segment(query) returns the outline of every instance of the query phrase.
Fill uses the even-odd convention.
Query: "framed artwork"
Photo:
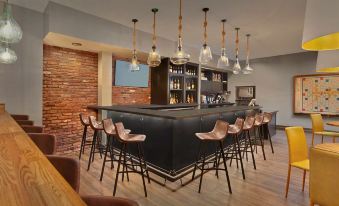
[[[327,115],[339,115],[339,74],[338,73],[334,74],[322,74],[304,75],[294,76],[294,113],[306,114],[315,113],[319,113]]]

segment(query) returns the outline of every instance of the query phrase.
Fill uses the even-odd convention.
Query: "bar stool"
[[[245,179],[245,174],[242,160],[241,151],[241,147],[239,139],[239,137],[242,132],[244,123],[244,119],[240,118],[237,118],[235,124],[229,126],[228,133],[229,135],[233,136],[232,141],[233,139],[233,143],[230,150],[229,148],[226,153],[226,157],[228,157],[228,155],[231,155],[230,167],[232,163],[233,158],[234,159],[236,160],[237,167],[238,169],[238,160],[240,160],[241,167],[243,179]]]
[[[85,117],[82,113],[79,114],[80,120],[80,121],[83,127],[84,127],[82,136],[80,149],[79,154],[79,159],[81,159],[81,155],[84,154],[85,148],[85,146],[87,146],[91,145],[91,142],[86,140],[87,138],[87,130],[90,125],[89,123],[89,119]]]
[[[251,153],[254,169],[256,169],[256,165],[254,155],[253,149],[250,132],[253,130],[255,121],[255,117],[253,116],[247,116],[244,123],[243,127],[243,131],[244,137],[245,147],[243,148],[243,152],[244,156],[246,152],[246,160],[248,160],[248,152],[250,152]],[[250,148],[250,150],[248,150],[248,145]]]
[[[148,179],[148,183],[150,183],[150,178],[148,172],[146,161],[144,159],[144,152],[141,144],[145,141],[146,137],[145,135],[139,134],[130,134],[126,133],[126,131],[122,122],[119,122],[115,124],[116,132],[117,133],[116,138],[122,145],[119,155],[119,157],[116,175],[115,183],[114,185],[113,196],[115,196],[117,187],[118,178],[120,173],[122,173],[122,181],[124,177],[124,174],[128,175],[128,173],[137,173],[141,175],[142,177],[143,185],[144,189],[145,197],[147,197],[147,193],[144,176],[144,173],[146,173]],[[129,144],[135,144],[137,145],[138,155],[138,165],[135,165],[133,160],[131,157],[130,160],[131,164],[127,164],[126,154],[127,148]],[[123,169],[124,170],[120,171],[120,165],[123,164]],[[140,171],[139,171],[135,168],[139,166],[140,167]],[[132,165],[132,168],[128,167]],[[121,159],[123,158],[124,160]]]
[[[274,150],[272,142],[270,133],[269,129],[269,125],[267,125],[271,122],[272,118],[272,113],[264,112],[263,117],[264,115],[263,124],[263,131],[265,128],[267,132],[267,136],[270,142],[271,149],[273,154],[274,154]]]
[[[90,169],[91,162],[95,161],[94,160],[95,153],[99,153],[101,158],[102,156],[102,149],[99,144],[101,139],[99,138],[98,137],[98,132],[103,130],[103,126],[101,122],[97,121],[95,117],[93,116],[89,116],[89,124],[90,126],[94,131],[93,137],[91,145],[91,149],[89,159],[87,171],[88,170]],[[99,151],[96,151],[97,150]]]
[[[116,132],[115,127],[111,118],[110,118],[102,121],[104,132],[106,133],[107,137],[106,147],[102,167],[100,179],[100,181],[102,181],[105,165],[105,164],[107,161],[111,162],[111,169],[115,168],[114,167],[113,161],[117,161],[114,157],[114,152],[113,143],[114,139],[116,136]],[[132,131],[131,130],[125,129],[125,133],[128,134]],[[111,159],[107,160],[107,155],[108,151],[110,155],[109,158]]]
[[[254,142],[256,152],[257,154],[257,146],[260,146],[262,149],[262,151],[263,155],[265,161],[266,159],[264,147],[263,134],[262,128],[264,118],[263,114],[257,114],[255,117],[254,129],[255,133]],[[258,143],[258,139],[259,137],[259,141]]]
[[[194,166],[192,177],[192,181],[194,180],[195,176],[196,169],[198,168],[201,170],[201,174],[200,179],[199,188],[198,192],[200,193],[204,171],[212,170],[216,170],[216,175],[218,175],[217,171],[220,170],[225,170],[228,185],[229,193],[232,193],[232,191],[228,172],[226,162],[226,158],[225,156],[223,142],[228,132],[229,124],[226,122],[219,120],[217,120],[213,130],[211,132],[205,133],[197,133],[195,134],[198,138],[200,140],[198,152],[197,157],[197,159]],[[216,152],[215,155],[214,160],[210,161],[206,161],[206,152],[203,147],[207,142],[215,142],[218,144],[221,155],[219,158],[223,158],[224,169],[219,168],[220,160],[221,159],[218,160],[218,153],[220,152]],[[210,167],[205,168],[205,164],[213,163],[215,165],[214,166],[210,168]],[[202,159],[201,161],[201,157],[202,155]],[[198,165],[201,164],[201,166]]]

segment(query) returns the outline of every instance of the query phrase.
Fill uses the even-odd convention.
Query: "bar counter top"
[[[197,104],[180,104],[178,105],[127,105],[105,106],[98,106],[94,105],[88,106],[88,109],[97,110],[104,110],[111,111],[128,113],[142,115],[165,118],[170,119],[181,119],[202,116],[228,112],[235,112],[240,111],[251,110],[255,109],[256,110],[262,108],[259,106],[224,106],[212,108],[205,108],[199,109]]]

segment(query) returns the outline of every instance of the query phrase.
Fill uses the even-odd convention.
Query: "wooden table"
[[[330,121],[332,122],[328,122],[327,125],[339,127],[339,121]]]
[[[0,113],[0,205],[12,206],[16,205],[35,206],[44,205],[42,206],[53,205],[63,206],[70,205],[75,206],[82,205],[86,205],[79,196],[52,165],[44,155],[15,121],[7,112]]]

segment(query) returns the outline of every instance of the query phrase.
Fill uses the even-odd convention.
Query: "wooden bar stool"
[[[204,171],[212,170],[216,170],[216,175],[218,176],[217,170],[225,170],[228,185],[229,193],[232,193],[232,191],[228,172],[226,162],[226,158],[225,156],[223,142],[228,132],[229,124],[226,122],[219,120],[217,120],[213,130],[211,132],[205,133],[196,133],[197,138],[198,137],[200,141],[199,146],[197,157],[197,159],[194,166],[192,177],[192,181],[193,181],[195,177],[196,170],[198,167],[201,171],[199,187],[198,191],[200,194]],[[208,142],[215,142],[219,145],[220,156],[219,156],[217,151],[215,154],[215,156],[212,161],[206,161],[206,151],[204,151],[204,145]],[[223,159],[224,169],[219,168],[220,161],[219,160],[217,164],[218,156]],[[214,167],[209,167],[205,168],[205,165],[212,163]]]
[[[262,149],[262,151],[263,155],[265,161],[266,159],[264,147],[263,134],[263,128],[262,126],[264,118],[263,114],[257,114],[255,117],[254,129],[255,133],[254,142],[256,152],[257,154],[257,148],[259,145]]]
[[[117,133],[116,138],[122,145],[119,155],[119,157],[116,175],[115,183],[114,185],[113,196],[115,196],[116,192],[119,175],[121,172],[122,176],[122,181],[124,177],[124,174],[128,175],[128,173],[136,173],[140,174],[142,178],[145,196],[146,197],[147,197],[147,193],[144,175],[144,173],[146,173],[148,180],[149,184],[150,182],[150,178],[148,172],[146,161],[144,159],[144,152],[141,144],[145,141],[146,137],[145,135],[139,134],[130,134],[126,133],[126,131],[122,122],[120,122],[115,124],[116,132]],[[138,165],[134,164],[134,160],[131,158],[129,159],[131,163],[129,165],[127,162],[126,156],[127,156],[126,152],[128,148],[127,147],[132,144],[136,144],[137,145],[138,155]],[[123,164],[123,169],[124,170],[120,171],[120,165]],[[136,167],[140,167],[140,171],[136,169]]]
[[[229,126],[228,132],[229,133],[227,134],[232,136],[233,143],[230,150],[229,148],[226,153],[226,157],[228,157],[228,155],[231,155],[230,159],[231,157],[230,165],[232,164],[232,160],[235,159],[236,161],[237,167],[238,169],[238,161],[240,160],[241,167],[243,179],[245,179],[245,174],[242,160],[241,151],[241,147],[239,139],[239,137],[242,132],[244,123],[244,119],[240,118],[237,118],[235,124]]]
[[[89,159],[87,171],[88,170],[90,169],[91,162],[93,162],[94,161],[95,153],[99,153],[101,158],[103,153],[102,149],[100,145],[101,138],[99,138],[98,133],[98,132],[103,130],[103,126],[102,123],[96,120],[96,117],[92,116],[89,116],[89,124],[90,126],[94,131],[93,137],[91,145],[91,149]]]
[[[88,116],[87,118],[81,113],[79,114],[80,120],[80,121],[84,129],[83,130],[82,138],[81,143],[79,154],[79,159],[81,159],[81,155],[84,154],[85,148],[85,146],[87,146],[91,145],[91,141],[88,141],[87,138],[87,130],[89,126],[90,126]]]
[[[250,132],[253,130],[255,121],[255,117],[253,116],[247,116],[244,123],[243,128],[244,139],[245,145],[243,149],[243,156],[246,155],[246,160],[248,160],[248,153],[250,152],[252,157],[252,161],[253,163],[254,169],[256,169],[256,165],[254,155]],[[248,147],[250,147],[250,150],[248,150]]]
[[[267,132],[268,141],[269,140],[272,152],[273,154],[274,152],[274,150],[272,142],[270,133],[269,129],[269,125],[267,125],[271,122],[272,118],[272,113],[264,112],[263,117],[264,115],[263,124],[262,126],[264,131],[265,128]]]
[[[111,118],[110,118],[102,121],[102,122],[105,134],[106,132],[107,138],[106,147],[102,167],[100,179],[102,182],[105,165],[106,162],[111,162],[111,169],[115,168],[114,167],[113,161],[117,161],[114,156],[114,150],[113,146],[114,138],[115,138],[117,134],[116,133],[115,127]],[[125,133],[129,134],[131,131],[132,130],[125,129]],[[107,154],[109,151],[109,160],[107,160]]]

